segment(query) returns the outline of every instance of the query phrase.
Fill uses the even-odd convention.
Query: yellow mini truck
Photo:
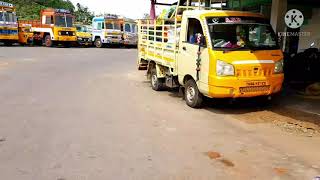
[[[194,108],[200,107],[204,96],[211,98],[235,98],[265,96],[268,97],[279,92],[281,90],[284,77],[283,70],[283,55],[278,45],[276,36],[268,21],[262,15],[248,12],[216,10],[209,8],[212,6],[207,3],[198,3],[198,6],[191,6],[195,2],[190,0],[180,0],[173,15],[167,19],[159,20],[140,20],[138,24],[139,43],[138,44],[138,70],[147,70],[147,74],[150,79],[152,88],[157,91],[162,89],[165,86],[171,88],[182,87],[187,105]]]
[[[92,33],[89,27],[90,26],[88,26],[81,24],[76,24],[75,26],[77,30],[76,33],[78,45],[83,46],[92,46]]]

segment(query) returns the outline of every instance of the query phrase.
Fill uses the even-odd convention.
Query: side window
[[[194,18],[189,18],[188,21],[188,26],[187,37],[186,41],[192,44],[196,44],[197,38],[197,34],[199,34],[204,35],[203,30],[201,24],[199,20]]]
[[[130,24],[125,24],[125,31],[127,32],[131,32],[131,29]]]
[[[53,24],[53,16],[46,16],[45,23],[46,24],[50,24],[48,25]]]
[[[97,25],[97,30],[102,30],[102,22],[98,22]]]

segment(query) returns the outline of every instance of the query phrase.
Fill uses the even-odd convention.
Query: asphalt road
[[[241,104],[220,107],[210,103],[205,108],[197,110],[187,107],[176,91],[155,92],[151,88],[143,73],[136,70],[136,49],[56,48],[30,47],[0,47],[0,179],[7,180],[183,180],[244,179],[272,180],[285,179],[310,180],[320,174],[320,136],[310,137],[288,132],[269,122],[287,118],[265,107],[254,107]],[[254,120],[247,123],[246,119]]]

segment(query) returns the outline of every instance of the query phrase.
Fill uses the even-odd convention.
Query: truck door
[[[200,48],[201,53],[200,57],[201,61],[200,70],[197,76],[197,61],[198,57],[199,45],[197,42],[197,35],[200,34],[204,36],[203,29],[199,20],[195,18],[189,18],[182,22],[182,29],[186,29],[186,31],[182,30],[180,38],[182,38],[179,45],[178,66],[178,72],[180,84],[182,82],[182,78],[186,75],[191,75],[195,81],[199,81],[207,84],[208,72],[207,68],[209,63],[209,57],[206,45]]]

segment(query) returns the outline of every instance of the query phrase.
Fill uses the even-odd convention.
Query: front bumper
[[[266,96],[274,94],[280,92],[282,88],[282,84],[284,79],[284,74],[276,74],[269,77],[244,78],[230,77],[213,77],[209,78],[209,91],[208,95],[213,98],[234,98],[249,97]]]
[[[103,42],[101,43],[108,44],[123,44],[124,41],[121,39],[117,37],[118,38],[107,37],[101,41]]]
[[[19,38],[18,35],[0,35],[0,41],[3,41],[1,40],[6,41],[18,41]]]
[[[80,41],[79,37],[77,41],[79,45],[90,46],[93,44],[91,40],[92,39],[86,38],[82,38]]]
[[[75,36],[57,36],[54,40],[54,41],[65,42],[76,42],[77,41],[77,37]]]
[[[131,40],[124,40],[123,44],[124,42],[124,45],[137,45],[137,41]]]

